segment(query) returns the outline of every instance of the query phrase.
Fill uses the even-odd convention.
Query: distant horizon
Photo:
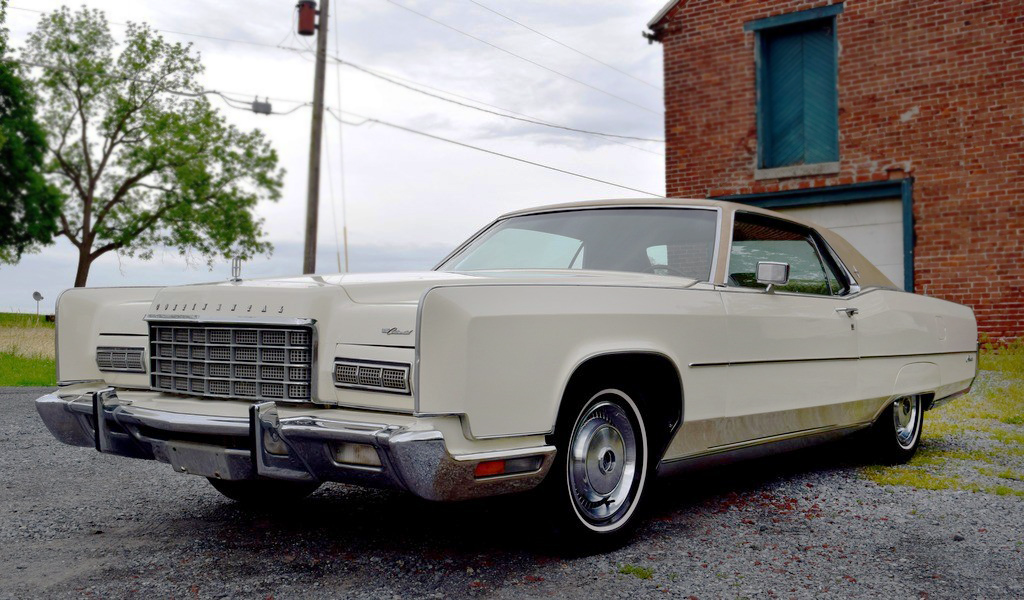
[[[40,306],[40,313],[52,314],[55,301],[61,291],[73,287],[76,264],[72,253],[77,251],[64,239],[48,252],[24,256],[14,275],[15,268],[0,264],[0,312],[35,313],[36,305],[31,293],[38,291],[45,297]],[[164,286],[218,282],[230,278],[231,262],[220,258],[210,270],[204,263],[190,265],[174,250],[167,250],[149,261],[109,255],[102,257],[93,265],[87,287]],[[350,273],[396,272],[429,270],[454,249],[455,245],[432,244],[420,246],[396,246],[370,245],[350,246]],[[297,276],[302,274],[302,243],[277,244],[271,258],[259,256],[242,264],[242,277],[246,279]],[[321,245],[317,254],[317,274],[339,273],[335,248]]]

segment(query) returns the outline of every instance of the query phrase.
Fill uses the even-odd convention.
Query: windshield
[[[713,210],[678,208],[616,208],[567,211],[514,217],[499,221],[439,267],[440,271],[470,271],[516,269],[579,269],[652,273],[706,280],[710,278],[717,226],[717,212]]]

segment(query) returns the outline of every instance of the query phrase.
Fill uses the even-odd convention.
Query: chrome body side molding
[[[671,476],[678,473],[696,469],[706,468],[796,450],[839,439],[870,426],[871,422],[852,425],[825,427],[736,443],[712,448],[700,453],[663,461],[659,464],[658,475]]]

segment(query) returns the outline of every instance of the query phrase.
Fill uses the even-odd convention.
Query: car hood
[[[395,303],[418,302],[423,293],[434,287],[458,285],[590,285],[609,286],[688,287],[694,284],[695,280],[646,274],[590,271],[544,270],[504,270],[466,273],[442,272],[419,272],[372,274],[355,274],[338,277],[337,281],[355,303]]]
[[[259,279],[169,287],[157,291],[144,316],[149,320],[188,319],[238,321],[288,322],[293,319],[314,319],[322,325],[337,324],[340,329],[339,339],[349,343],[376,345],[412,345],[413,336],[389,334],[390,330],[410,332],[415,328],[416,308],[424,293],[433,287],[488,285],[547,285],[661,287],[686,288],[696,283],[692,279],[644,274],[592,271],[534,270],[461,273],[434,272],[405,272],[378,274],[318,275],[283,278]]]
[[[294,295],[302,290],[310,293],[343,291],[354,302],[362,304],[416,303],[426,290],[434,287],[456,285],[578,285],[681,288],[691,287],[697,282],[692,279],[641,273],[571,270],[498,270],[456,273],[435,271],[332,275],[311,275],[281,278],[256,279],[206,284],[196,284],[164,288],[159,295],[159,302],[168,302],[180,295],[191,297],[200,292],[209,297],[249,298],[266,293]]]

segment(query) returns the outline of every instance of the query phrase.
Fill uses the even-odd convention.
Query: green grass
[[[980,362],[988,377],[970,393],[926,414],[921,447],[913,459],[905,465],[886,467],[866,467],[861,471],[864,476],[880,485],[905,486],[928,490],[951,489],[988,493],[994,495],[1024,497],[1024,475],[1020,470],[1021,458],[1024,454],[1024,341],[1019,340],[1008,344],[983,343]],[[969,451],[963,448],[967,439],[972,440]]]
[[[38,318],[33,314],[9,313],[0,313],[0,327],[39,327],[53,329],[54,323],[45,321],[45,315],[40,315]]]
[[[984,370],[996,371],[1005,376],[1024,380],[1024,338],[1020,338],[1007,343],[996,342],[989,340],[986,336],[982,336],[980,363],[979,367]]]
[[[988,468],[979,468],[978,471],[984,475],[992,477],[998,477],[1004,479],[1019,481],[1024,481],[1024,474],[1017,472],[1012,469],[1007,469],[999,470]]]
[[[0,386],[34,386],[43,387],[56,385],[55,360],[47,358],[30,358],[11,353],[2,352],[0,356]]]
[[[650,579],[653,577],[654,569],[628,564],[624,564],[619,567],[618,572],[621,574],[631,575],[640,579]]]
[[[34,314],[0,313],[0,386],[56,386],[55,375],[54,346],[54,324],[46,322],[42,315],[37,319]]]

